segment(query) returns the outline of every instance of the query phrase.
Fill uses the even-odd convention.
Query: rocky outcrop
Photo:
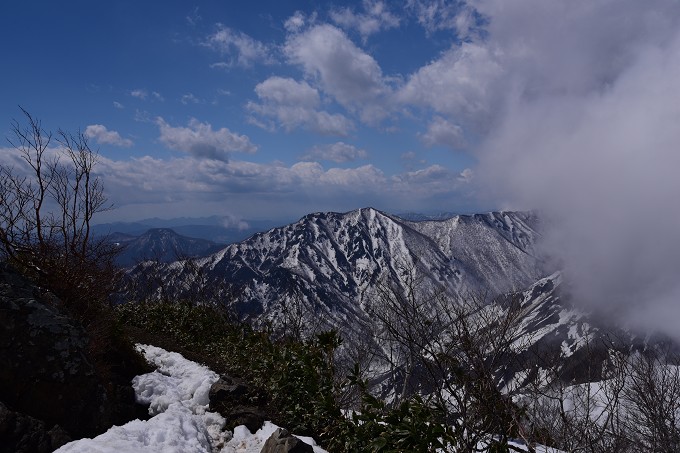
[[[0,434],[0,445],[8,444],[18,430],[23,433],[48,433],[56,427],[72,438],[89,437],[101,433],[114,423],[120,423],[135,418],[134,395],[127,375],[135,371],[126,368],[123,374],[107,364],[103,371],[102,361],[93,354],[92,339],[81,325],[61,309],[59,300],[4,264],[0,264],[0,400],[3,404],[4,424]],[[24,440],[36,446],[25,451],[40,451],[45,442],[43,434],[22,434]],[[106,349],[109,355],[122,357],[123,352],[102,335],[96,339],[102,349]],[[126,367],[125,360],[120,359],[117,366]]]
[[[218,412],[225,418],[227,427],[231,429],[239,425],[245,425],[251,433],[255,433],[263,425],[267,414],[265,408],[260,404],[261,398],[250,388],[245,384],[232,377],[222,375],[218,381],[213,384],[209,392],[210,410]]]
[[[16,411],[27,414],[43,421],[50,426],[58,424],[75,436],[86,435],[99,431],[97,425],[105,400],[105,391],[98,381],[94,366],[87,358],[87,347],[88,341],[83,328],[59,312],[54,306],[56,301],[45,294],[41,294],[38,288],[21,276],[6,267],[0,270],[0,400]]]
[[[313,447],[303,442],[283,428],[279,428],[269,437],[262,448],[261,453],[313,453]]]

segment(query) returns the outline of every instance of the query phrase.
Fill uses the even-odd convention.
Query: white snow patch
[[[232,439],[227,443],[221,451],[221,453],[260,453],[266,441],[279,427],[271,422],[266,421],[261,429],[258,430],[255,434],[251,434],[249,430],[244,426],[239,426],[235,428]],[[311,446],[315,453],[328,453],[327,451],[318,446],[312,438],[301,436],[295,436],[303,442]]]
[[[153,417],[146,421],[134,420],[122,426],[115,426],[93,439],[81,439],[65,445],[56,451],[60,453],[94,453],[179,452],[211,453],[214,446],[224,442],[229,434],[222,431],[225,421],[221,415],[207,411],[209,390],[212,384],[218,380],[219,376],[208,368],[186,359],[179,354],[149,345],[137,345],[137,349],[141,352],[149,362],[157,366],[159,370],[133,378],[133,384],[137,400],[150,405],[149,412]]]

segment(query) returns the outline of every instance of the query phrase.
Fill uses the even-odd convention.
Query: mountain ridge
[[[225,286],[238,287],[240,299],[235,308],[239,314],[257,322],[270,322],[282,313],[278,306],[294,303],[304,305],[308,313],[327,318],[331,326],[350,318],[367,319],[361,299],[367,297],[366,290],[383,280],[392,281],[403,288],[408,272],[418,274],[423,286],[431,289],[442,287],[454,297],[464,297],[467,293],[480,291],[496,294],[527,286],[544,275],[543,262],[534,245],[540,238],[539,223],[533,214],[502,212],[456,217],[445,220],[411,222],[372,208],[364,208],[344,213],[328,212],[311,213],[291,224],[255,234],[246,240],[232,244],[209,256],[189,261],[177,261],[155,269],[168,291],[180,297],[193,293],[191,287],[200,275],[205,296],[219,298]],[[130,272],[133,278],[146,272],[141,265]]]

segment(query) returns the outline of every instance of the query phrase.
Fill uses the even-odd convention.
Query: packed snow
[[[157,367],[156,371],[133,378],[133,385],[138,402],[149,404],[149,413],[152,417],[148,421],[134,420],[122,426],[114,426],[106,432],[92,439],[82,439],[69,443],[58,449],[57,453],[136,453],[140,452],[177,453],[259,453],[267,439],[279,427],[268,421],[253,435],[243,426],[236,427],[233,433],[223,429],[226,421],[220,414],[208,411],[210,387],[220,378],[217,374],[206,367],[186,359],[182,355],[149,345],[136,345],[138,349],[150,363]],[[298,437],[304,442],[312,445],[315,453],[327,453],[310,438]]]

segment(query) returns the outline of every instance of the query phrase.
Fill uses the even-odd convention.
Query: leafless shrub
[[[80,315],[108,297],[116,272],[114,259],[118,251],[114,245],[101,238],[92,238],[91,223],[95,215],[110,208],[101,181],[94,172],[99,155],[90,148],[85,134],[70,134],[60,130],[55,140],[57,149],[49,148],[54,136],[42,128],[41,122],[22,109],[27,125],[15,121],[12,128],[13,137],[7,139],[20,157],[20,167],[0,165],[0,247],[5,259],[58,295],[62,300],[79,304]]]

